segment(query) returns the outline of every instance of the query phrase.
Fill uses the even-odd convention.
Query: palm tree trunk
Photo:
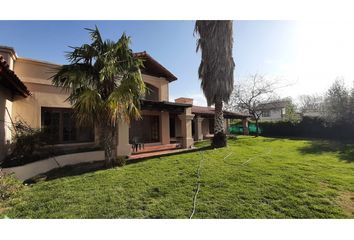
[[[227,145],[225,132],[224,131],[224,120],[222,108],[223,108],[223,102],[221,97],[220,97],[216,99],[215,104],[215,109],[214,128],[214,135],[212,143],[212,147],[215,148],[219,148],[224,147]]]
[[[116,152],[116,128],[113,126],[105,126],[103,131],[104,135],[103,137],[103,141],[105,156],[105,165],[108,169],[109,168],[114,166],[114,161],[116,157],[117,153]]]

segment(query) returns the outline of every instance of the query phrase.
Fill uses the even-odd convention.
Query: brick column
[[[194,117],[194,114],[191,114],[191,108],[186,108],[184,113],[179,115],[178,116],[181,121],[181,130],[182,142],[182,146],[185,148],[190,148],[193,144],[194,142],[192,134],[192,121]]]
[[[249,135],[248,123],[248,119],[247,118],[243,118],[242,120],[243,130],[243,135]]]
[[[129,143],[129,124],[126,123],[122,121],[119,121],[118,126],[118,136],[117,155],[120,156],[127,156],[131,154],[131,146]]]

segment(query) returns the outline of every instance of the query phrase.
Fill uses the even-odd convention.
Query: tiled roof
[[[26,97],[31,94],[25,85],[12,70],[9,69],[9,66],[3,57],[3,56],[0,55],[0,74],[1,80],[0,84],[1,84],[12,91],[16,94],[21,95],[25,97]]]
[[[146,68],[142,69],[143,74],[144,72],[158,77],[164,77],[170,82],[177,80],[177,77],[174,75],[163,66],[157,61],[144,51],[145,52],[140,52],[134,53],[135,56],[144,60],[144,65],[145,67]]]
[[[194,114],[208,116],[213,116],[215,113],[215,109],[211,107],[196,106],[192,106],[192,113]],[[223,111],[224,115],[225,118],[229,118],[233,119],[251,117],[249,116],[251,115],[242,113],[227,111]]]

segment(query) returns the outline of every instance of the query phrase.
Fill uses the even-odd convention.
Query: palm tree
[[[140,97],[145,93],[145,86],[141,74],[140,69],[143,65],[141,60],[136,58],[130,48],[130,37],[123,34],[117,42],[108,40],[102,40],[101,35],[97,27],[94,29],[87,29],[90,34],[92,42],[78,47],[72,47],[74,51],[67,53],[67,58],[71,64],[61,66],[57,73],[52,78],[54,85],[68,90],[70,94],[67,100],[72,104],[75,116],[79,125],[86,125],[90,124],[98,127],[102,136],[106,164],[107,168],[112,166],[117,155],[117,121],[124,121],[128,122],[132,118],[140,118]]]
[[[223,102],[228,102],[233,89],[233,75],[235,66],[232,55],[233,40],[232,33],[233,24],[232,21],[204,21],[198,20],[196,22],[194,32],[198,34],[197,47],[196,51],[201,50],[201,61],[198,72],[201,80],[201,87],[207,100],[208,106],[215,104],[214,138],[212,142],[212,147],[217,148],[226,146],[226,136],[224,131],[223,118]]]

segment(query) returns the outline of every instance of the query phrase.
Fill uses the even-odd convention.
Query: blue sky
[[[89,41],[89,37],[84,28],[98,26],[104,38],[116,40],[125,32],[132,37],[132,50],[137,51],[146,51],[177,76],[178,80],[170,84],[170,100],[181,96],[192,97],[198,104],[205,105],[205,101],[201,91],[197,73],[200,60],[200,55],[195,52],[196,39],[193,35],[194,21],[0,21],[0,45],[13,46],[19,56],[53,62],[61,64],[66,63],[64,52],[70,50],[67,46],[78,46]],[[319,32],[313,30],[329,28],[327,23],[300,24],[293,21],[234,21],[234,59],[236,64],[235,81],[241,81],[251,74],[258,73],[271,78],[280,77],[294,86],[282,90],[279,94],[283,96],[290,96],[295,97],[301,94],[323,91],[329,86],[335,76],[349,72],[348,84],[352,81],[351,68],[335,71],[331,74],[322,72],[325,68],[321,50],[325,46],[320,44],[321,48],[316,48],[318,42],[327,37],[325,31]],[[326,48],[334,49],[337,43],[335,39],[331,38],[330,47],[326,41]],[[344,55],[352,53],[345,48]],[[317,66],[313,68],[308,68],[312,64]],[[309,79],[314,84],[309,86]],[[338,54],[334,50],[331,55]],[[332,29],[338,29],[334,24]],[[340,55],[343,61],[347,59]],[[326,77],[319,76],[319,72]],[[320,82],[322,87],[317,87]],[[310,41],[316,38],[316,42]]]

